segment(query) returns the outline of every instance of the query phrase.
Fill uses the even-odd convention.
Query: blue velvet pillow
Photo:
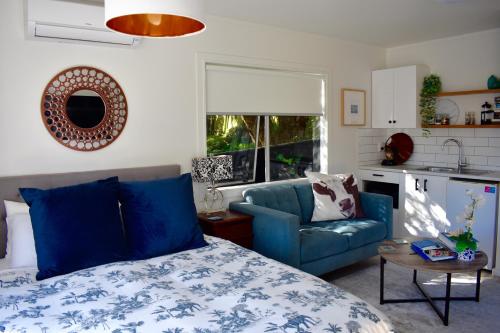
[[[90,267],[127,259],[126,244],[121,221],[118,200],[119,186],[118,177],[79,185],[45,190],[30,188],[20,188],[21,195],[29,206],[37,255],[38,271],[36,278],[40,280]]]
[[[185,174],[178,177],[151,181],[127,182],[120,182],[120,201],[125,230],[131,256],[135,261],[201,247],[207,245],[198,223],[192,188],[192,179],[190,174]]]

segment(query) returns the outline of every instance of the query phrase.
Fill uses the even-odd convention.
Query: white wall
[[[425,42],[387,49],[387,67],[394,67],[413,64],[425,64],[429,66],[431,71],[440,75],[444,91],[486,89],[486,83],[489,76],[493,74],[500,78],[500,29],[491,30],[454,37],[434,40]]]
[[[371,70],[385,67],[385,49],[312,35],[214,17],[208,17],[208,31],[195,37],[173,40],[145,41],[140,47],[133,49],[76,45],[24,40],[22,0],[2,0],[0,6],[0,20],[4,29],[0,30],[1,49],[0,54],[0,176],[26,174],[74,171],[180,163],[184,171],[189,171],[191,158],[198,154],[196,123],[196,53],[204,52],[241,56],[308,65],[327,69],[330,78],[328,119],[329,123],[329,172],[352,170],[355,166],[357,153],[351,143],[356,141],[356,129],[340,127],[339,106],[340,89],[346,87],[366,89],[369,102]],[[78,152],[67,149],[51,138],[41,120],[39,106],[42,91],[49,79],[63,68],[80,64],[94,66],[109,72],[123,87],[129,103],[129,119],[122,134],[111,146],[96,152]]]

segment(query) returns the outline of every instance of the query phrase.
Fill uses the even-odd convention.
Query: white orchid
[[[485,197],[480,194],[476,194],[472,189],[468,189],[465,191],[466,195],[470,197],[471,201],[470,203],[464,206],[464,211],[461,215],[457,216],[457,221],[464,223],[466,230],[470,232],[472,228],[472,225],[476,222],[475,216],[475,212],[477,208],[482,206],[485,202]]]

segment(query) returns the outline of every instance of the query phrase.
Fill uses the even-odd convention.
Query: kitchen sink
[[[427,167],[420,169],[424,171],[435,172],[452,173],[458,173],[456,168],[440,167]]]
[[[489,172],[488,170],[484,170],[470,169],[462,169],[460,173],[458,174],[475,175],[481,175],[488,174]]]
[[[433,172],[442,173],[466,174],[464,175],[480,175],[487,174],[490,172],[486,170],[468,169],[464,169],[460,170],[460,173],[456,168],[446,167],[434,167],[430,166],[432,167],[425,167],[418,170]]]

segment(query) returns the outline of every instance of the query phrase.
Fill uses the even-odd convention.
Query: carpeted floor
[[[322,276],[322,278],[365,300],[384,312],[392,321],[397,333],[445,333],[449,332],[458,333],[477,333],[500,332],[500,277],[493,277],[488,271],[483,271],[481,285],[481,298],[479,303],[472,301],[452,301],[450,307],[450,323],[448,327],[444,326],[429,304],[423,303],[379,304],[379,256]],[[403,298],[422,297],[412,282],[412,270],[387,263],[385,270],[385,298]],[[446,274],[423,272],[418,272],[418,280],[432,296],[445,296]],[[452,274],[451,296],[473,296],[475,292],[475,274]],[[438,306],[444,309],[444,302],[438,302]]]

